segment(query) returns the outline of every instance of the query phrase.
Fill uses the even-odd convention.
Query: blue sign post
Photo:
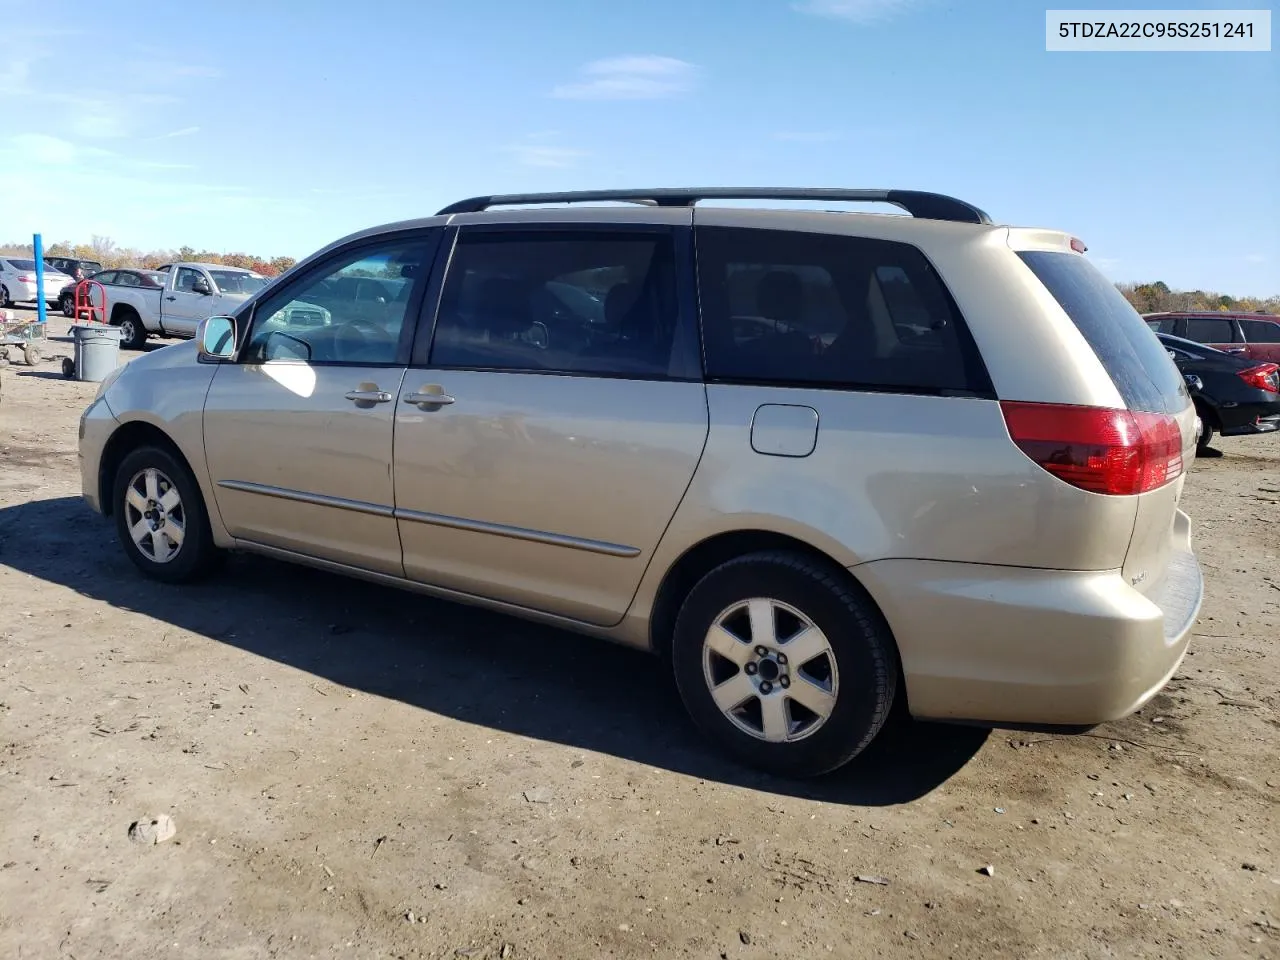
[[[40,233],[33,234],[33,249],[35,266],[37,293],[37,302],[38,322],[43,325],[47,322],[47,310],[44,287],[45,270],[42,237]]]

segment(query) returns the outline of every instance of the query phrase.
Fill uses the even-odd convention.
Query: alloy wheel
[[[703,673],[712,697],[724,716],[740,729],[758,739],[778,743],[795,741],[810,736],[823,726],[836,704],[839,679],[835,655],[824,632],[800,610],[776,599],[756,597],[733,604],[717,615],[703,642]]]
[[[127,485],[123,507],[129,535],[142,555],[156,563],[168,563],[178,555],[184,542],[186,529],[186,515],[178,489],[164,473],[152,466],[136,473]]]

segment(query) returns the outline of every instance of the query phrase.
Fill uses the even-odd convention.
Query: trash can
[[[100,382],[119,365],[121,331],[119,327],[95,324],[72,326],[70,330],[74,345],[74,367],[76,380]]]

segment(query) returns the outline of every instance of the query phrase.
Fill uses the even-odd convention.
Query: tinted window
[[[408,316],[415,278],[425,273],[426,249],[422,244],[402,241],[359,249],[265,298],[255,310],[253,324],[242,362],[259,363],[271,360],[292,360],[320,363],[385,364],[395,363]],[[356,294],[372,289],[379,293],[375,296]]]
[[[1231,319],[1219,318],[1192,317],[1188,319],[1186,325],[1186,338],[1204,343],[1229,343],[1233,341],[1234,328]]]
[[[33,260],[11,259],[7,261],[15,270],[24,271],[31,271],[35,270],[35,263]]]
[[[1175,317],[1158,320],[1151,320],[1147,321],[1149,327],[1159,333],[1174,334],[1177,321]]]
[[[441,298],[430,362],[434,366],[578,373],[639,377],[666,376],[671,368],[678,310],[673,239],[668,232],[491,232],[462,230],[453,253]]]
[[[1029,251],[1018,254],[1055,298],[1080,332],[1106,370],[1129,409],[1150,412],[1177,412],[1184,408],[1188,398],[1182,377],[1158,338],[1113,284],[1082,255],[1063,252]]]
[[[938,276],[921,253],[910,245],[863,238],[769,230],[709,227],[696,229],[699,284],[708,378],[767,383],[919,391],[990,391],[990,384],[960,319]]]
[[[111,271],[106,271],[95,275],[92,279],[103,284],[109,284],[130,285],[130,274],[123,272],[119,273]]]
[[[1280,343],[1280,323],[1274,323],[1266,321],[1248,320],[1240,320],[1246,341],[1254,343]]]

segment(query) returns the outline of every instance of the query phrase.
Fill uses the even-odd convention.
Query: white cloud
[[[73,105],[71,118],[67,121],[67,129],[79,137],[87,139],[109,139],[127,136],[131,129],[129,113],[115,109],[112,105],[100,102],[85,102]]]
[[[154,123],[159,112],[155,108],[180,103],[177,91],[222,75],[216,68],[165,59],[161,54],[135,55],[103,77],[90,59],[66,62],[61,50],[48,41],[74,35],[65,31],[22,30],[7,39],[20,53],[0,63],[0,99],[27,103],[38,108],[30,113],[41,118],[46,128],[79,140],[117,139],[133,136]]]
[[[592,100],[643,100],[664,99],[680,95],[692,89],[697,71],[695,65],[676,58],[658,55],[631,55],[599,60],[586,64],[581,71],[583,77],[580,82],[556,86],[551,96],[563,99]]]
[[[21,157],[36,163],[48,165],[65,166],[75,163],[80,157],[82,151],[74,144],[63,139],[38,133],[21,133],[9,138],[8,144]]]
[[[846,20],[857,23],[868,23],[885,20],[905,12],[910,8],[918,4],[921,0],[799,0],[791,5],[798,12],[819,16]]]
[[[13,135],[0,143],[0,168],[26,169],[37,165],[44,167],[76,168],[77,174],[96,174],[113,175],[126,174],[131,171],[192,169],[191,165],[135,158],[96,146],[79,144],[63,138],[35,132],[24,132]]]
[[[189,126],[162,134],[153,139],[170,139],[188,136],[198,133],[202,128],[198,126]]]
[[[771,135],[775,141],[813,144],[833,142],[844,139],[843,135],[834,131],[780,131]]]
[[[505,150],[514,155],[518,163],[523,165],[544,168],[568,168],[574,166],[581,159],[588,155],[585,151],[541,142],[530,142],[538,138],[532,137],[525,142],[509,145]]]

